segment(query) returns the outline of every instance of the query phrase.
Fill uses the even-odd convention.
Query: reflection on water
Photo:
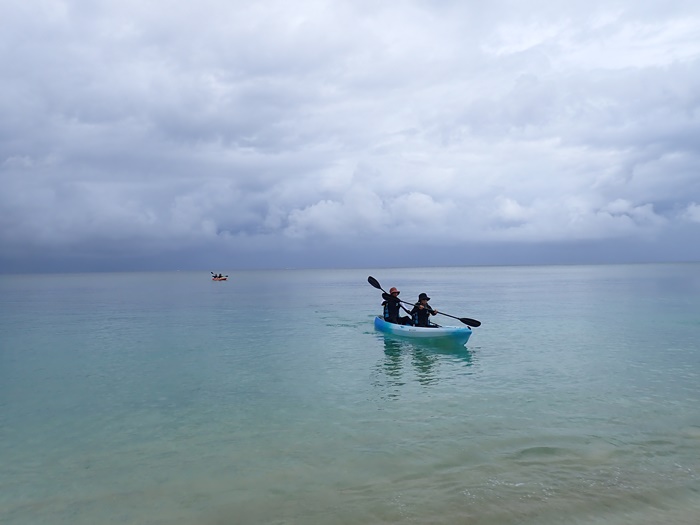
[[[400,344],[385,337],[385,358],[381,367],[387,376],[396,380],[396,384],[400,385],[404,384],[401,380],[403,365],[403,357]]]
[[[428,386],[436,384],[444,378],[440,370],[441,366],[454,367],[456,363],[460,366],[472,366],[472,354],[465,346],[454,343],[448,344],[444,342],[438,343],[426,341],[408,341],[383,335],[384,343],[384,358],[377,366],[378,370],[385,379],[389,397],[398,397],[400,388],[414,381],[423,386]]]

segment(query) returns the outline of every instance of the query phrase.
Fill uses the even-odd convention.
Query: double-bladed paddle
[[[436,313],[450,317],[456,319],[467,325],[471,327],[477,327],[481,325],[481,322],[477,320],[468,318],[462,318],[454,316],[439,311]],[[381,286],[379,282],[373,277],[369,275],[368,280],[369,284],[376,288],[381,290],[385,293],[387,293]],[[408,302],[399,299],[399,301],[408,304],[413,304]]]

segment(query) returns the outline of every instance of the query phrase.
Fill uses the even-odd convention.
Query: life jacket
[[[419,327],[417,326],[427,327],[431,326],[430,317],[430,312],[432,312],[432,308],[428,305],[427,305],[422,309],[419,308],[421,302],[417,302],[411,312],[412,316],[413,325]]]

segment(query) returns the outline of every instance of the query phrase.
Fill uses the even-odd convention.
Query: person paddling
[[[428,303],[430,300],[426,293],[420,293],[418,302],[414,306],[410,313],[412,316],[413,325],[420,327],[427,327],[436,326],[430,323],[430,315],[436,315],[439,311],[432,309]]]
[[[384,309],[383,314],[384,320],[391,323],[403,325],[407,325],[411,324],[411,318],[407,316],[400,316],[401,310],[402,309],[410,314],[410,312],[403,306],[398,298],[400,292],[396,287],[392,287],[389,294],[383,293],[382,296],[384,300],[382,304]]]

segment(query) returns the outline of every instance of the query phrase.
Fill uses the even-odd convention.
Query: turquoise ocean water
[[[177,525],[279,524],[582,524],[697,524],[700,513],[700,264],[263,271],[229,272],[228,282],[212,282],[207,273],[134,273],[0,276],[0,522],[4,524],[98,525],[102,524]],[[398,286],[405,301],[427,291],[433,307],[453,315],[481,320],[466,348],[415,344],[382,336],[373,330],[372,317],[380,311],[381,293],[366,282],[371,274],[386,288]],[[438,315],[444,326],[460,322]]]

